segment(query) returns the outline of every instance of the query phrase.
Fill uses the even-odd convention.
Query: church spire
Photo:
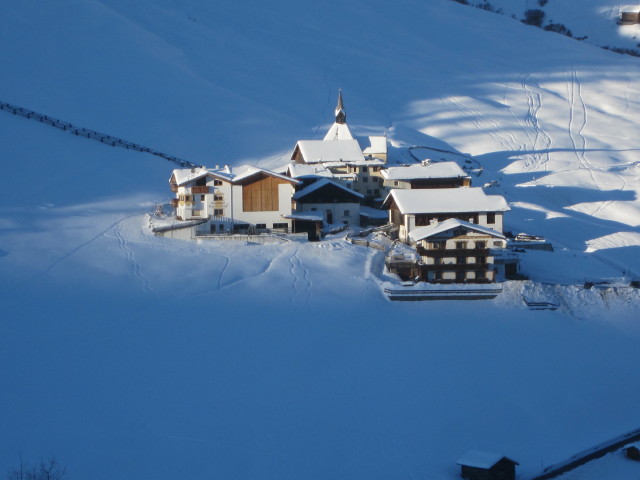
[[[346,113],[343,104],[342,93],[341,89],[339,89],[339,93],[337,105],[335,110],[336,122],[336,123],[341,124],[345,124],[346,122]]]

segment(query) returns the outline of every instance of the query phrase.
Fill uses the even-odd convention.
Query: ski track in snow
[[[292,287],[292,293],[289,301],[293,304],[295,309],[299,308],[295,298],[303,294],[306,306],[310,308],[310,292],[311,282],[309,279],[309,272],[300,259],[299,254],[300,246],[297,244],[295,251],[289,258],[290,267],[289,272],[293,278]]]
[[[442,99],[443,103],[452,105],[460,111],[465,116],[470,119],[477,129],[486,131],[505,151],[522,151],[527,145],[521,144],[512,132],[507,132],[506,137],[501,131],[500,124],[494,120],[484,120],[481,113],[464,104],[460,100],[450,97],[446,99]]]
[[[83,248],[98,239],[106,235],[108,231],[115,227],[120,223],[127,219],[139,215],[137,214],[133,214],[121,218],[110,225],[88,240],[80,244],[58,259],[53,262],[41,272],[31,277],[27,280],[17,285],[22,286],[35,280],[45,275],[59,264],[69,258]]]
[[[124,254],[126,258],[131,265],[131,272],[133,276],[139,282],[143,292],[152,294],[157,297],[156,293],[152,287],[149,279],[144,274],[139,263],[135,260],[135,256],[132,249],[130,248],[129,241],[125,239],[122,232],[123,228],[124,220],[121,220],[114,228],[114,233],[116,240],[117,238],[119,248]]]
[[[568,135],[574,149],[575,155],[581,166],[588,171],[593,183],[598,190],[602,190],[595,178],[593,167],[589,161],[586,154],[587,143],[583,131],[587,123],[587,112],[586,105],[583,99],[581,89],[581,84],[576,70],[574,68],[570,74],[565,73],[567,89],[567,99],[569,106]]]
[[[549,159],[549,150],[553,144],[552,139],[540,125],[539,116],[539,112],[542,106],[542,95],[537,86],[533,88],[530,82],[531,74],[526,74],[521,82],[522,90],[526,97],[527,101],[528,110],[525,116],[525,123],[533,132],[533,138],[527,133],[528,136],[532,142],[532,150],[536,152],[544,149],[546,153],[532,153],[533,164],[527,166],[529,171],[542,167],[546,172]]]

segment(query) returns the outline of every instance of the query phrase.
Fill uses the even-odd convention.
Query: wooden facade
[[[289,183],[285,180],[280,178],[264,175],[260,178],[242,186],[243,210],[245,212],[279,211],[279,185]]]

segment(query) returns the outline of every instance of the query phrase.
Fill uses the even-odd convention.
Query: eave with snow
[[[345,224],[351,226],[357,226],[360,222],[360,204],[364,197],[363,195],[345,186],[341,183],[330,179],[321,179],[299,191],[294,194],[293,198],[295,202],[295,209],[297,213],[309,212],[321,215],[325,225]]]
[[[410,165],[406,165],[386,168],[381,170],[381,175],[384,180],[384,186],[390,189],[394,188],[411,189],[446,188],[471,187],[471,177],[455,162],[432,162]]]

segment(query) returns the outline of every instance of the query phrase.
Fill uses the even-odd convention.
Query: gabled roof
[[[301,190],[297,192],[293,195],[293,199],[297,200],[306,196],[313,192],[314,192],[329,185],[332,185],[341,189],[359,199],[363,199],[365,197],[363,195],[350,189],[343,185],[339,183],[326,178],[324,178],[317,181]]]
[[[457,460],[457,464],[472,467],[489,469],[502,460],[505,459],[518,466],[518,463],[504,456],[480,451],[470,450]]]
[[[454,162],[436,162],[438,163],[421,164],[393,167],[381,170],[381,175],[388,180],[406,180],[429,179],[455,178],[468,177],[466,172]]]
[[[176,169],[172,171],[172,176],[175,180],[177,186],[181,186],[185,184],[198,179],[205,176],[209,173],[208,169],[204,167],[196,167],[198,168],[184,169]]]
[[[347,124],[335,122],[329,129],[327,133],[324,138],[324,141],[343,140],[353,140],[354,138]]]
[[[498,238],[505,239],[505,236],[499,232],[488,227],[482,226],[458,219],[449,219],[442,222],[432,225],[415,228],[409,232],[409,238],[415,242],[443,233],[447,231],[461,227]]]
[[[299,184],[299,181],[285,175],[255,166],[245,165],[246,166],[232,167],[227,166],[222,169],[214,170],[210,171],[211,175],[216,176],[235,184],[243,182],[253,177],[261,174],[278,178],[294,184]]]
[[[323,164],[300,164],[292,163],[288,166],[288,170],[289,175],[293,178],[318,177],[322,177],[333,178],[334,174]]]
[[[231,183],[239,183],[247,180],[254,176],[262,174],[278,178],[294,184],[299,184],[299,181],[290,177],[262,168],[253,166],[245,165],[246,166],[234,167],[225,166],[224,168],[210,170],[204,167],[200,167],[192,169],[176,169],[171,173],[178,186],[194,181],[202,177],[207,176],[215,177]]]
[[[497,212],[511,210],[503,196],[495,195],[486,195],[480,187],[472,188],[423,189],[393,189],[383,203],[383,207],[388,207],[393,199],[402,214],[449,213],[478,212]]]
[[[294,152],[299,151],[303,158],[305,163],[336,162],[364,161],[364,157],[357,141],[353,139],[347,140],[326,141],[322,140],[301,140],[297,142]]]
[[[371,136],[361,137],[359,136],[355,138],[359,143],[364,155],[366,156],[370,155],[375,157],[377,153],[378,154],[387,154],[388,147],[387,146],[387,140],[386,136]]]

